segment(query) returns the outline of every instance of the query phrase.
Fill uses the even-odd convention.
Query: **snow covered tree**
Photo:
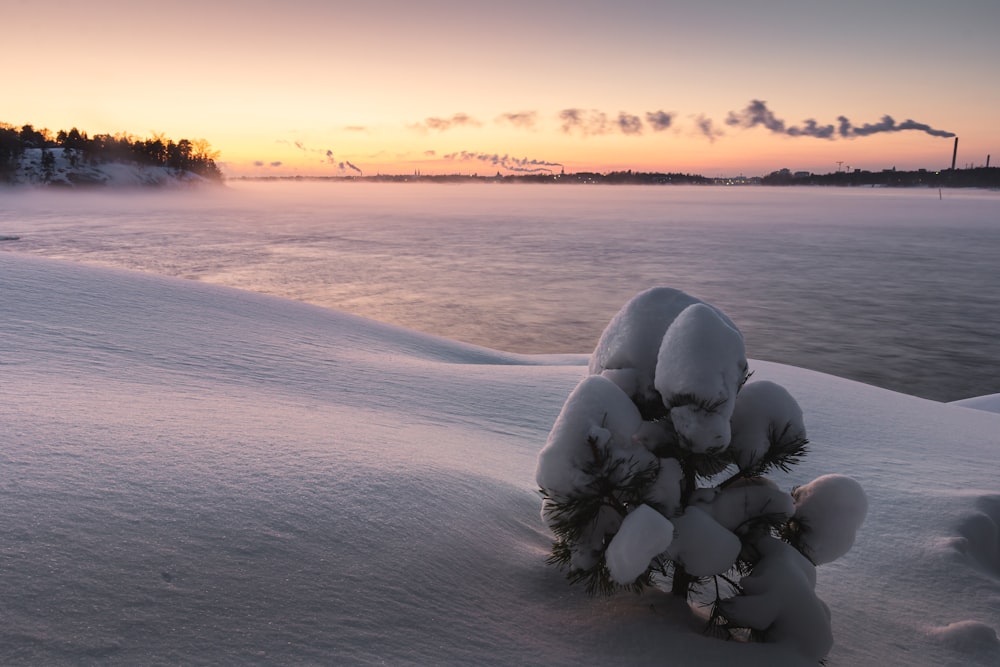
[[[829,609],[815,594],[815,566],[836,559],[850,549],[867,510],[866,496],[854,479],[830,474],[787,492],[765,476],[771,470],[789,471],[808,451],[802,409],[784,387],[769,381],[750,382],[743,336],[733,322],[717,308],[672,288],[654,288],[636,295],[608,324],[593,354],[588,375],[569,396],[538,458],[536,478],[543,497],[541,517],[555,537],[549,562],[567,571],[570,582],[583,582],[591,594],[662,587],[688,599],[706,599],[711,606],[709,629],[725,634],[788,643],[810,658],[823,659],[832,645]]]

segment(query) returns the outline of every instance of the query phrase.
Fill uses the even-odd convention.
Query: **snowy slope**
[[[13,176],[13,183],[19,185],[50,185],[62,187],[86,187],[99,186],[120,187],[175,186],[205,184],[208,180],[192,172],[172,170],[167,167],[120,162],[90,164],[80,160],[71,161],[63,148],[47,149],[53,160],[51,172],[46,175],[42,160],[43,149],[33,148],[23,152]]]
[[[0,664],[658,664],[809,664],[778,645],[742,645],[701,636],[694,614],[665,594],[591,599],[544,563],[551,539],[541,524],[534,475],[536,457],[564,400],[586,371],[588,356],[522,357],[454,343],[316,307],[197,283],[0,253]],[[789,488],[827,472],[846,473],[863,484],[871,506],[852,552],[819,570],[817,592],[832,610],[835,639],[830,665],[991,665],[1000,663],[1000,585],[999,414],[918,399],[787,366],[751,361],[754,379],[774,379],[790,390],[804,409],[813,451],[781,484]]]

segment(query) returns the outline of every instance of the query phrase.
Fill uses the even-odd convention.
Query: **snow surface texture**
[[[538,452],[570,392],[587,373],[587,356],[519,357],[433,338],[323,309],[196,283],[5,254],[0,260],[0,665],[130,664],[657,665],[810,665],[779,645],[741,644],[703,637],[689,609],[664,593],[593,600],[544,563],[551,540],[538,519],[538,497],[531,482]],[[869,513],[850,553],[817,570],[816,588],[832,612],[834,642],[829,665],[997,665],[999,660],[1000,572],[996,562],[999,415],[915,398],[783,365],[751,361],[755,380],[771,380],[787,388],[806,414],[812,450],[778,486],[786,489],[834,471],[855,478],[868,493]]]

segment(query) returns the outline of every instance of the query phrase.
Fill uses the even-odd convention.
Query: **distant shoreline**
[[[477,174],[426,175],[422,174],[358,176],[241,176],[227,177],[226,181],[294,181],[392,183],[500,183],[630,185],[781,186],[899,187],[956,188],[1000,188],[1000,167],[977,167],[979,168],[930,171],[923,169],[912,171],[885,170],[880,172],[857,171],[820,174],[782,170],[760,177],[709,177],[693,174],[624,171],[604,173],[586,172],[551,174],[527,174],[482,176]]]

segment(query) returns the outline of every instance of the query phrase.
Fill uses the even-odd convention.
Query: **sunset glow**
[[[1000,159],[995,123],[1000,91],[995,82],[995,36],[1000,28],[1000,5],[992,0],[972,0],[946,5],[930,1],[842,2],[835,7],[777,0],[739,5],[713,0],[697,4],[657,0],[630,0],[614,3],[546,2],[464,3],[451,1],[359,3],[294,0],[285,3],[178,0],[168,6],[110,0],[16,4],[3,10],[8,51],[20,55],[6,74],[0,122],[57,130],[75,127],[88,132],[204,138],[221,153],[219,164],[227,175],[313,175],[565,172],[626,170],[761,175],[784,167],[823,173],[849,169],[940,169],[950,165],[955,135],[961,138],[957,166],[982,166],[992,151]]]

